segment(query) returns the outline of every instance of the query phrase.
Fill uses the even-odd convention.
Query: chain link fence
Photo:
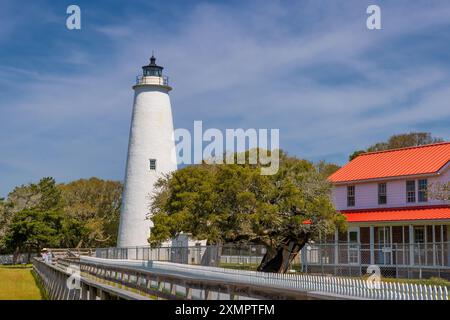
[[[22,253],[15,256],[14,254],[8,254],[0,255],[0,265],[22,264],[26,264],[31,263],[31,259],[37,256],[39,254],[35,253],[29,253],[31,254],[26,253]]]
[[[236,246],[224,245],[220,246],[216,245],[199,246],[165,247],[158,247],[154,248],[148,247],[105,248],[100,248],[96,249],[96,257],[111,259],[149,260],[160,261],[188,264],[210,266],[235,267],[245,269],[256,269],[266,252],[265,246]]]
[[[377,245],[379,244],[341,243],[332,243],[310,244],[305,247],[301,253],[301,272],[312,273],[328,274],[340,276],[361,276],[366,274],[367,268],[372,265],[380,267],[381,275],[385,277],[417,279],[435,277],[450,279],[450,242],[441,242],[437,243],[391,244]]]

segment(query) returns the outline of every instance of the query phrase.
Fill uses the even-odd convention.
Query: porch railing
[[[394,243],[378,245],[374,245],[358,243],[323,243],[307,245],[302,251],[301,255],[302,269],[305,272],[314,272],[340,274],[359,275],[364,274],[366,269],[370,265],[377,265],[385,276],[394,277],[420,278],[434,276],[450,279],[450,242],[437,242],[433,243],[425,243],[403,244]]]

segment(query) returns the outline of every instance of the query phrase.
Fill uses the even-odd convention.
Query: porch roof
[[[401,208],[377,209],[342,211],[340,212],[346,216],[349,223],[356,222],[367,222],[390,221],[400,221],[423,220],[443,220],[450,219],[450,205],[446,205],[442,206],[413,207]]]

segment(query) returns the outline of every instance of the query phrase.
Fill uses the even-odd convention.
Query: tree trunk
[[[16,247],[16,249],[13,254],[13,262],[11,263],[16,264],[20,254],[20,248],[18,247]]]
[[[286,273],[289,269],[291,263],[306,243],[306,239],[301,241],[288,239],[285,242],[285,243],[276,248],[269,248],[258,267],[258,271],[266,272],[281,273]]]

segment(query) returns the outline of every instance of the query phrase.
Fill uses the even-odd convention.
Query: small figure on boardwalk
[[[41,255],[42,259],[45,263],[48,263],[48,255],[46,247],[45,249],[44,247],[41,251]]]

